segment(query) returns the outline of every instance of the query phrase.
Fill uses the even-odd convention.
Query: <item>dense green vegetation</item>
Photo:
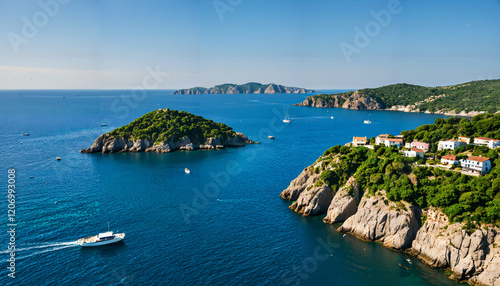
[[[188,136],[193,143],[200,144],[205,142],[207,138],[214,137],[220,137],[224,139],[237,135],[231,128],[224,124],[215,122],[192,114],[184,111],[170,110],[169,109],[163,110],[160,109],[146,114],[130,123],[109,133],[110,136],[126,138],[126,140],[145,139],[149,139],[155,142],[168,142],[173,139],[174,143],[184,136]]]
[[[500,110],[500,80],[484,80],[482,81],[476,81],[463,84],[443,87],[425,87],[416,85],[404,84],[397,84],[376,88],[360,89],[359,93],[369,96],[384,108],[389,108],[396,105],[412,105],[418,103],[418,108],[422,111],[450,111],[454,110],[458,113],[462,111],[484,111],[493,113]],[[337,100],[340,107],[353,92],[338,94],[324,94],[315,96],[331,106]],[[425,99],[433,99],[425,103]]]
[[[362,190],[366,191],[373,195],[381,190],[385,190],[389,200],[398,202],[402,200],[424,208],[432,206],[441,208],[451,221],[460,222],[465,221],[468,227],[473,227],[480,223],[494,223],[500,226],[500,160],[499,153],[500,149],[492,150],[486,147],[476,146],[463,147],[454,153],[459,153],[468,149],[472,154],[485,156],[490,158],[493,167],[490,173],[479,177],[475,177],[439,168],[427,167],[418,167],[414,164],[417,159],[404,157],[398,149],[380,146],[376,146],[374,150],[362,147],[348,147],[339,145],[328,149],[320,160],[322,161],[321,168],[321,180],[336,190],[344,184],[350,176],[354,175],[360,184]],[[417,129],[404,132],[408,137],[426,139],[430,142],[436,143],[432,140],[448,139],[458,135],[479,136],[487,135],[494,138],[500,138],[500,114],[494,115],[487,114],[476,116],[471,120],[455,118],[444,119],[437,119],[435,124],[421,126]],[[338,161],[332,158],[340,155]]]

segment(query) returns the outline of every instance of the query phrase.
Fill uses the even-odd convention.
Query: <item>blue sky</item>
[[[151,69],[161,71],[162,77],[155,82],[149,82],[154,88],[171,89],[253,81],[319,89],[335,89],[373,87],[402,82],[431,86],[454,84],[473,80],[500,78],[500,0],[382,0],[185,0],[141,1],[119,0],[51,0],[29,1],[0,0],[0,89],[112,89],[129,89],[142,86]]]

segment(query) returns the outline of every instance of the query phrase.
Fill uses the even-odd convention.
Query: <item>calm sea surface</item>
[[[376,243],[363,242],[349,235],[337,234],[335,226],[323,224],[322,217],[304,218],[287,209],[290,203],[281,199],[278,194],[306,167],[312,163],[330,146],[348,142],[355,136],[375,136],[382,133],[398,134],[402,131],[433,122],[439,116],[393,112],[306,108],[289,106],[305,99],[306,95],[228,95],[174,96],[171,91],[152,91],[145,94],[133,94],[129,91],[0,91],[0,163],[4,178],[0,213],[3,221],[0,237],[0,254],[3,266],[0,272],[0,285],[325,285],[455,285],[444,272],[427,266],[409,255],[389,250]],[[211,151],[177,152],[166,154],[79,154],[80,149],[89,147],[100,134],[108,132],[160,107],[183,110],[226,124],[263,143],[242,148]],[[7,277],[8,242],[7,225],[7,172],[10,167],[16,169],[16,242],[17,246],[16,279]],[[107,230],[108,220],[112,229],[127,232],[123,243],[84,250],[73,243],[79,238]],[[281,123],[288,106],[292,124]],[[370,119],[374,124],[364,125],[363,119]],[[184,174],[184,167],[192,170],[190,175]],[[276,140],[267,139],[268,134],[275,136]]]

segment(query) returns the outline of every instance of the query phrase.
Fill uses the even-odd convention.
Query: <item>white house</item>
[[[389,139],[385,139],[384,143],[386,147],[390,147],[395,146],[399,147],[403,145],[403,139],[399,138],[387,138]]]
[[[454,150],[459,147],[465,145],[465,143],[464,142],[453,139],[449,140],[443,141],[439,141],[438,148],[439,151],[447,149]]]
[[[500,140],[496,139],[492,139],[489,143],[488,146],[490,149],[494,149],[500,147]]]
[[[453,165],[458,164],[457,157],[454,155],[446,155],[441,158],[441,163],[447,165]]]
[[[489,159],[490,158],[479,156],[471,156],[464,160],[461,160],[461,167],[465,170],[471,172],[476,172],[482,175],[482,174],[490,172],[491,168],[491,163]]]
[[[409,150],[405,150],[404,152],[404,156],[409,157],[425,158],[424,157],[424,151],[420,149],[416,148],[412,148]]]
[[[359,146],[363,146],[367,144],[367,137],[353,137],[352,146],[356,147]]]
[[[466,144],[470,144],[471,142],[471,138],[463,136],[460,136],[459,139],[460,141],[466,143]]]
[[[375,145],[385,144],[385,140],[389,138],[390,134],[382,134],[378,136],[375,139]]]
[[[430,144],[428,143],[416,141],[413,141],[411,144],[411,148],[417,148],[423,150],[425,152],[427,152],[429,150],[430,146]]]

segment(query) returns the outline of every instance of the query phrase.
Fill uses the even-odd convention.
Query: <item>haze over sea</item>
[[[432,269],[411,256],[384,248],[380,244],[364,242],[350,235],[336,233],[336,226],[324,224],[321,216],[304,218],[288,209],[289,203],[278,196],[303,169],[311,164],[329,147],[351,141],[353,136],[375,136],[382,133],[394,134],[429,123],[442,116],[410,113],[293,107],[289,104],[301,102],[308,95],[230,95],[174,96],[171,91],[148,91],[145,96],[131,97],[131,91],[98,90],[0,91],[0,137],[3,143],[0,149],[0,163],[3,168],[5,187],[9,168],[16,169],[17,268],[15,280],[9,278],[5,266],[0,273],[0,284],[41,285],[282,285],[456,285],[449,279],[444,271]],[[190,112],[228,125],[262,144],[214,151],[177,152],[166,154],[141,153],[131,154],[80,154],[79,150],[90,146],[99,135],[124,125],[152,110],[166,107]],[[123,243],[84,250],[73,243],[79,238],[107,230],[108,220],[112,230],[125,231],[126,237]],[[8,237],[6,222],[0,236],[2,264],[6,266]],[[179,210],[181,205],[190,206],[191,216],[187,217]],[[7,200],[2,198],[2,212],[7,222]],[[291,124],[282,123],[288,105]],[[229,166],[234,173],[225,178]],[[371,125],[362,124],[365,119],[373,121]],[[184,168],[190,168],[191,174],[185,174]],[[272,134],[277,140],[266,139]],[[205,190],[212,193],[201,196]]]

